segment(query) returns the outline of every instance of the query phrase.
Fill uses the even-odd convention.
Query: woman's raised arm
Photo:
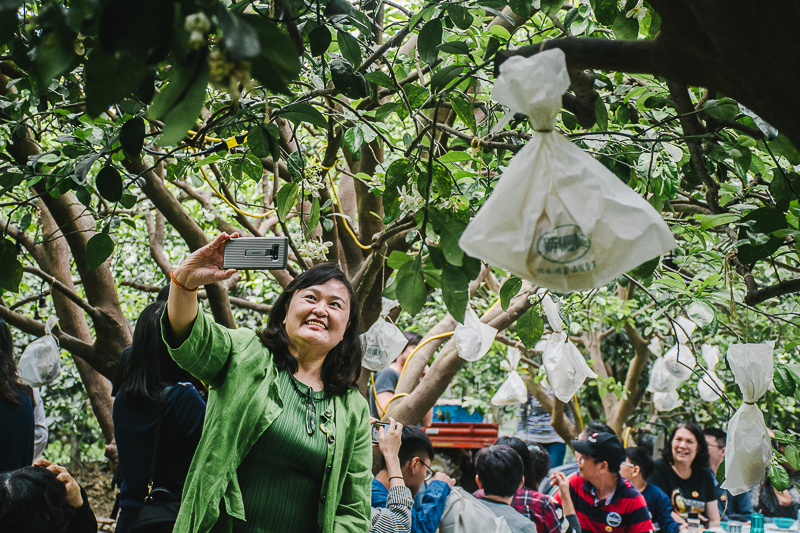
[[[224,244],[229,239],[239,237],[238,233],[228,234],[223,232],[207,245],[200,248],[187,257],[180,266],[173,270],[167,308],[168,316],[173,335],[174,342],[180,345],[188,338],[198,311],[196,291],[200,286],[229,279],[236,271],[235,269],[223,270]]]

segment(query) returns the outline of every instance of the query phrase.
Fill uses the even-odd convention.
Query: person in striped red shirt
[[[569,490],[581,528],[584,532],[603,533],[649,533],[654,529],[644,497],[626,480],[619,475],[620,464],[626,459],[625,450],[616,435],[609,433],[593,433],[585,441],[572,441],[572,446],[578,457],[579,473],[569,479]],[[560,496],[556,495],[556,500],[560,501]]]

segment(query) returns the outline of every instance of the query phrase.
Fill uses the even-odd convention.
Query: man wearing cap
[[[569,479],[570,492],[578,519],[582,530],[597,533],[647,533],[654,530],[644,497],[626,480],[619,475],[620,464],[626,460],[626,453],[620,441],[614,434],[601,432],[592,434],[584,441],[572,441],[572,446],[578,457],[579,473]],[[560,497],[556,494],[556,499],[560,501]]]

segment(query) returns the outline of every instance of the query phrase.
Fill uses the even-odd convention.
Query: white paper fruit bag
[[[508,348],[507,360],[502,362],[500,366],[509,371],[508,376],[491,400],[492,405],[515,405],[527,402],[527,390],[523,381],[516,369],[521,358],[520,349],[513,347]]]
[[[547,377],[556,398],[565,403],[569,402],[579,389],[586,378],[596,378],[597,376],[588,365],[584,357],[562,329],[563,325],[556,305],[547,294],[543,299],[543,307],[553,332],[548,338],[542,357]]]
[[[734,495],[742,494],[762,482],[771,460],[772,451],[769,437],[762,413],[755,402],[766,393],[773,376],[773,343],[765,344],[731,344],[728,349],[727,358],[735,380],[742,392],[743,402],[728,424],[725,464],[725,480],[721,487],[730,491]]]
[[[46,322],[44,336],[30,343],[25,349],[18,363],[18,373],[21,381],[30,386],[36,388],[53,382],[59,375],[61,366],[60,353],[59,347],[55,337],[51,333],[59,321],[58,316],[50,316]]]
[[[489,351],[497,333],[497,329],[481,322],[474,310],[468,308],[465,314],[465,319],[463,324],[457,325],[454,331],[454,341],[459,357],[467,361],[473,362],[482,358]]]
[[[553,130],[561,105],[561,97],[570,84],[563,52],[555,48],[528,58],[512,57],[502,64],[492,95],[495,100],[511,108],[511,113],[520,112],[527,114],[538,133],[510,162],[494,191],[460,238],[460,246],[467,253],[555,291],[564,292],[599,287],[641,264],[670,250],[675,246],[673,235],[657,211],[593,157]]]
[[[394,300],[383,298],[381,315],[371,327],[360,337],[364,350],[364,355],[362,361],[362,366],[373,371],[380,371],[394,361],[403,350],[408,342],[403,333],[399,328],[387,319],[388,314],[398,303]]]

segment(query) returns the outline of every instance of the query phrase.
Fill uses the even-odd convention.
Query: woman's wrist
[[[400,480],[404,480],[403,479],[402,471],[400,465],[399,460],[396,456],[390,459],[386,459],[387,472],[391,482],[395,482],[396,480],[390,478],[400,478]]]

